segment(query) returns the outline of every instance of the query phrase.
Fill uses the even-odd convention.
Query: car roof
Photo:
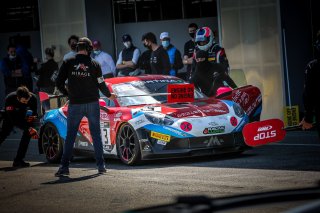
[[[142,75],[138,76],[133,76],[117,77],[104,79],[107,84],[116,84],[129,82],[136,81],[140,81],[157,80],[163,80],[167,79],[174,80],[172,79],[179,80],[183,80],[179,78],[178,77],[165,75]]]

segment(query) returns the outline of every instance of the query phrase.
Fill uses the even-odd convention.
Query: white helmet
[[[198,48],[201,50],[207,51],[212,45],[214,41],[214,36],[212,30],[208,27],[203,27],[201,28],[200,28],[196,31],[195,40],[196,43]],[[202,44],[204,41],[205,43],[206,44]],[[201,44],[200,43],[201,41]]]

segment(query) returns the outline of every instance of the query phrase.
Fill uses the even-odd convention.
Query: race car
[[[250,122],[259,120],[262,107],[261,93],[257,87],[247,86],[223,93],[216,97],[207,97],[195,88],[192,92],[193,101],[186,101],[182,98],[190,95],[190,91],[180,90],[182,99],[170,101],[170,95],[174,94],[175,86],[182,88],[191,85],[174,76],[154,75],[138,76],[119,77],[104,80],[110,91],[118,95],[114,101],[106,99],[101,93],[100,106],[100,124],[104,153],[105,157],[111,157],[120,158],[122,162],[128,165],[133,165],[143,160],[176,157],[185,157],[205,155],[212,155],[225,153],[242,152],[247,148],[242,132],[245,125]],[[45,112],[40,130],[40,136],[38,142],[40,153],[44,153],[49,162],[60,162],[66,137],[68,110],[68,102],[61,107],[49,110]],[[74,155],[93,154],[94,151],[87,118],[85,116],[80,124],[74,147]],[[168,93],[169,86],[172,90]]]

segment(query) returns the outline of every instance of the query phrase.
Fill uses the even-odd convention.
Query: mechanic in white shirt
[[[100,41],[96,40],[94,41],[93,42],[93,47],[92,58],[99,62],[101,66],[102,72],[102,74],[104,78],[111,78],[116,76],[115,69],[115,64],[111,56],[107,53],[101,50],[101,45]]]

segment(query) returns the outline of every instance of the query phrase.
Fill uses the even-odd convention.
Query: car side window
[[[115,107],[115,104],[113,100],[109,100],[108,98],[107,105],[107,106],[111,107]]]

